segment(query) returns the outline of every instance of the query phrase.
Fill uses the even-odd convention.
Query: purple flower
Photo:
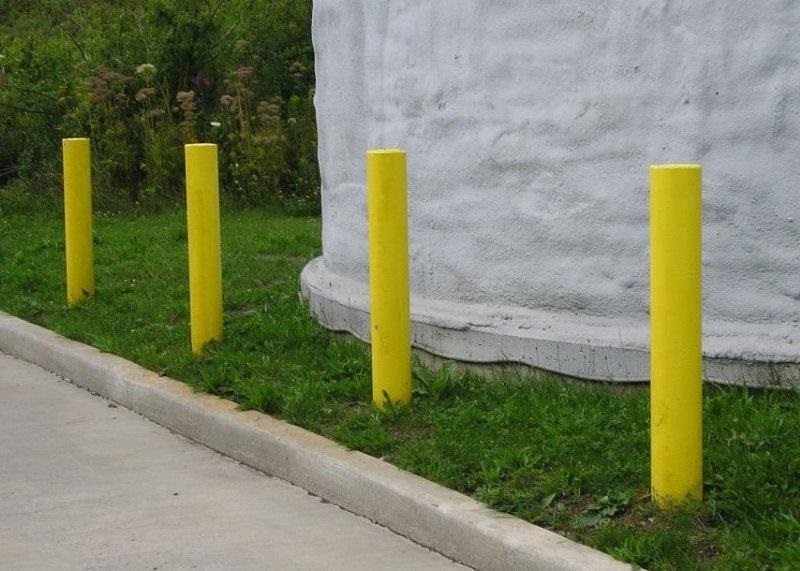
[[[191,81],[192,81],[193,85],[199,88],[208,88],[212,85],[209,79],[201,73],[199,73],[193,77]]]

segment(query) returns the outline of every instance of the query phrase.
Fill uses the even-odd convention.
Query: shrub
[[[319,209],[319,179],[316,156],[316,131],[313,106],[313,54],[310,42],[311,0],[223,0],[211,3],[164,0],[100,2],[44,0],[40,2],[16,1],[5,7],[0,32],[0,98],[2,146],[0,150],[0,201],[8,209],[12,196],[27,196],[29,204],[56,202],[60,192],[60,138],[71,136],[92,137],[95,199],[98,208],[117,208],[125,204],[154,207],[183,199],[183,143],[214,142],[220,146],[220,174],[223,197],[230,201],[249,204],[272,204],[307,212]]]

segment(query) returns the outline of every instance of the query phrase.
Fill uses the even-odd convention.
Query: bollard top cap
[[[404,149],[396,148],[383,148],[379,149],[371,149],[366,152],[369,154],[377,155],[390,154],[406,154],[406,151]]]
[[[70,138],[63,138],[62,141],[63,143],[74,142],[88,142],[90,139],[87,137],[74,137]]]
[[[650,166],[650,170],[700,170],[702,165],[698,164],[656,164]]]
[[[189,143],[191,144],[186,144],[185,147],[190,148],[215,148],[218,146],[214,143]]]

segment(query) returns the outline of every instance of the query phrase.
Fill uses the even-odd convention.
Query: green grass
[[[526,378],[512,374],[491,382],[447,368],[441,372],[418,371],[416,402],[412,408],[379,413],[370,404],[369,353],[363,344],[321,329],[298,299],[298,274],[308,259],[320,254],[318,219],[287,217],[260,211],[223,213],[223,258],[226,340],[198,359],[189,350],[185,214],[98,216],[95,221],[97,296],[81,307],[67,312],[64,301],[62,221],[54,214],[0,216],[0,305],[4,310],[208,391],[275,415],[475,497],[491,505],[601,549],[618,558],[655,569],[717,568],[726,569],[800,569],[800,397],[794,392],[755,392],[739,388],[705,387],[705,503],[669,512],[655,511],[648,495],[648,391],[565,380],[542,374]]]

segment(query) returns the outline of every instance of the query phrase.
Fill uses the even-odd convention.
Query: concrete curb
[[[632,568],[600,552],[518,519],[492,510],[468,497],[401,470],[383,461],[345,448],[327,439],[261,413],[237,411],[234,403],[210,395],[196,394],[185,384],[159,375],[121,358],[60,336],[50,331],[0,312],[0,350],[45,368],[138,413],[171,430],[268,474],[284,479],[350,511],[363,516],[440,553],[477,569],[621,570]]]

